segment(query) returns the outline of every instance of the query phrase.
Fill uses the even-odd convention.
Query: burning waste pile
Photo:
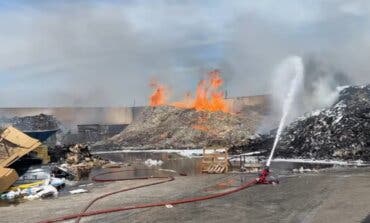
[[[245,143],[253,132],[257,124],[255,120],[240,117],[232,114],[220,112],[197,111],[194,109],[188,109],[178,108],[171,106],[159,106],[157,107],[149,107],[144,110],[139,118],[131,124],[121,133],[106,141],[104,147],[109,148],[135,147],[141,149],[170,149],[174,148],[178,149],[201,148],[205,146],[216,145],[222,146],[239,145]]]
[[[354,86],[346,87],[340,91],[337,101],[330,108],[312,112],[298,119],[285,128],[281,135],[276,152],[277,157],[286,158],[296,158],[317,159],[321,160],[326,159],[333,159],[353,161],[355,160],[370,161],[370,84],[363,86]],[[239,147],[234,147],[233,151],[254,151],[266,149],[271,147],[274,141],[275,131],[267,135],[261,135],[249,141],[246,145]]]
[[[147,149],[197,149],[208,146],[229,146],[245,144],[250,136],[254,133],[256,127],[262,116],[256,113],[247,117],[237,115],[232,113],[232,109],[224,97],[223,93],[219,89],[223,82],[218,71],[210,71],[207,78],[199,82],[194,98],[188,93],[182,101],[172,102],[167,102],[167,98],[166,87],[157,83],[152,83],[151,86],[156,88],[150,98],[150,107],[145,108],[140,117],[128,126],[124,131],[99,145],[95,146],[94,149],[119,149],[124,148]]]

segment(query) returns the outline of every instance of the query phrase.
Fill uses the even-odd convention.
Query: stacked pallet
[[[227,148],[204,148],[203,151],[203,156],[201,165],[202,167],[202,172],[205,173],[223,173],[228,171],[229,166],[228,159],[228,155]]]

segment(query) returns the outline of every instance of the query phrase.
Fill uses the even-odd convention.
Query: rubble
[[[79,180],[88,176],[92,168],[96,167],[100,167],[108,163],[108,161],[95,157],[89,152],[89,148],[87,146],[80,144],[75,144],[77,145],[68,146],[61,158],[59,165],[56,165],[52,168],[44,166],[42,168],[30,169],[17,181],[18,185],[9,188],[5,193],[1,194],[1,199],[14,200],[14,199],[23,198],[27,200],[31,200],[49,197],[58,197],[58,191],[65,186],[67,182],[66,178],[69,180]],[[28,184],[18,184],[21,183],[27,183]]]
[[[96,167],[100,167],[108,163],[108,161],[99,158],[92,155],[89,150],[89,147],[81,144],[78,144],[70,146],[64,147],[69,149],[62,149],[66,153],[60,157],[62,164],[53,170],[54,175],[61,177],[66,177],[69,179],[79,180],[82,178],[88,177],[90,172],[92,168]]]
[[[323,160],[328,159],[348,160],[350,161],[357,160],[370,161],[370,84],[363,86],[351,86],[343,88],[340,92],[337,100],[331,107],[321,110],[312,112],[304,116],[297,119],[285,128],[280,138],[276,152],[277,157],[288,158],[300,158],[319,159]],[[245,152],[256,151],[272,147],[275,135],[275,130],[270,133],[271,134],[258,136],[242,146],[231,148],[235,151],[247,151]]]
[[[194,109],[187,109],[167,106],[146,107],[139,117],[123,131],[119,134],[93,147],[94,150],[120,149],[125,148],[150,149],[191,149],[217,145],[222,146],[241,145],[246,143],[249,137],[253,134],[261,117],[258,113],[249,114],[248,117],[229,113],[221,112],[197,111]]]

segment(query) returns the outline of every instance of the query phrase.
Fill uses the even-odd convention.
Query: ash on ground
[[[329,108],[318,111],[312,112],[296,120],[285,128],[280,138],[276,152],[277,157],[288,158],[328,159],[349,160],[357,160],[370,161],[370,84],[363,86],[353,86],[347,87],[340,91],[339,97],[335,103]],[[231,149],[235,152],[247,152],[256,151],[272,147],[276,130],[267,135],[260,135],[251,140],[243,146],[236,146]]]
[[[241,145],[246,143],[248,139],[254,132],[262,116],[256,113],[245,116],[221,112],[217,112],[197,111],[193,109],[184,109],[168,106],[159,106],[157,107],[149,107],[145,108],[140,117],[127,127],[124,131],[108,140],[94,147],[95,150],[104,149],[139,148],[140,149],[170,149],[174,148],[178,149],[201,148],[207,146],[224,146]]]

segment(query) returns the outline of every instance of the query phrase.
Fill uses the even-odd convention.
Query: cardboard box
[[[13,184],[19,177],[17,173],[14,169],[0,167],[0,193],[4,192],[5,191],[11,186],[13,185]]]

